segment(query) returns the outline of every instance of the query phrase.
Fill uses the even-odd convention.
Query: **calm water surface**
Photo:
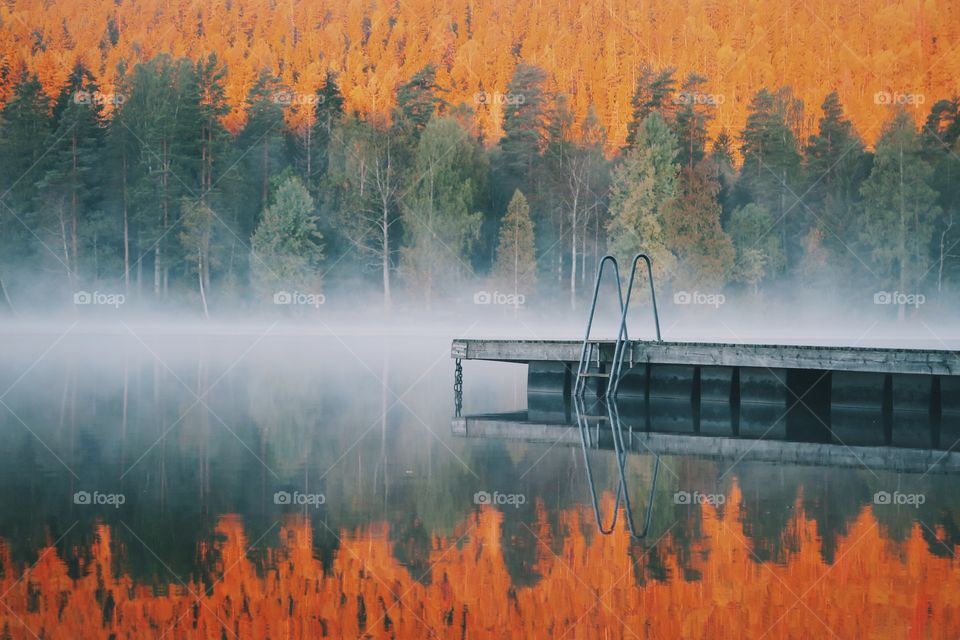
[[[462,437],[454,427],[453,369],[448,338],[282,337],[258,334],[176,338],[120,333],[109,338],[86,335],[5,336],[0,372],[0,630],[9,638],[812,638],[956,638],[960,632],[960,568],[955,557],[960,537],[956,476],[947,473],[899,474],[865,468],[831,468],[677,456],[628,455],[624,465],[633,513],[620,511],[611,535],[600,535],[582,450],[568,442],[531,442],[505,437]],[[466,363],[463,414],[525,410],[524,368]],[[614,452],[600,448],[588,454],[602,525],[614,517],[619,474]],[[877,491],[901,496],[902,504],[874,504]],[[639,534],[649,511],[646,535],[631,537],[624,522],[631,514]]]

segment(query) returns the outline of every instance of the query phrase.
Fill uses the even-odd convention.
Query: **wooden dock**
[[[960,352],[944,350],[894,349],[859,347],[811,346],[645,341],[627,341],[624,366],[634,367],[643,364],[737,367],[935,375],[960,375]],[[580,358],[582,340],[569,340],[454,339],[451,349],[452,358],[522,363],[559,362],[576,364]],[[612,361],[615,342],[611,341],[591,341],[600,343],[599,358],[601,365],[609,365]]]
[[[829,428],[851,422],[875,421],[889,431],[894,421],[928,421],[932,423],[960,423],[960,352],[947,350],[644,341],[627,341],[617,397],[654,402],[664,399],[690,407],[696,421],[708,411],[731,410],[735,422],[760,406],[785,411],[801,408]],[[570,398],[574,389],[583,342],[574,340],[455,339],[451,347],[451,356],[462,361],[495,361],[528,365],[527,394],[560,394]],[[614,354],[615,341],[593,341],[586,391],[588,396],[603,396]]]

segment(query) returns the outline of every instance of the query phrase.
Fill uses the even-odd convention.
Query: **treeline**
[[[604,252],[626,257],[643,250],[653,256],[659,288],[712,291],[735,286],[758,295],[778,285],[816,288],[841,284],[866,291],[939,294],[960,276],[958,197],[960,106],[957,99],[936,102],[919,131],[908,114],[894,107],[873,152],[867,150],[833,92],[824,98],[816,134],[800,139],[804,106],[788,88],[760,91],[751,99],[744,131],[706,137],[718,97],[702,92],[706,80],[694,74],[680,80],[672,69],[641,68],[634,94],[627,143],[613,158],[604,152],[607,134],[592,109],[578,122],[565,95],[549,91],[545,70],[519,63],[505,94],[478,94],[474,104],[448,104],[431,65],[398,86],[389,118],[348,113],[334,75],[314,94],[294,93],[269,72],[261,73],[246,100],[246,125],[234,136],[225,127],[224,67],[215,55],[195,61],[162,55],[122,72],[117,86],[104,89],[79,65],[55,100],[48,97],[37,78],[24,73],[0,116],[0,298],[8,308],[73,302],[78,291],[121,292],[127,302],[190,301],[205,313],[219,306],[272,304],[284,291],[319,305],[324,291],[374,284],[388,307],[398,294],[418,304],[471,294],[461,285],[480,276],[508,293],[578,300]],[[487,147],[474,127],[473,108],[493,100],[504,105],[503,138]],[[286,117],[293,104],[313,111],[309,125],[290,126]]]

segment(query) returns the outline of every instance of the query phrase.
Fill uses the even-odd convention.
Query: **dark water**
[[[283,337],[250,333],[217,337],[169,336],[121,331],[109,337],[85,334],[4,336],[0,381],[0,614],[3,638],[312,638],[321,637],[566,638],[957,637],[960,632],[960,569],[954,556],[960,539],[956,475],[940,470],[903,474],[861,466],[811,466],[693,455],[654,456],[641,449],[625,456],[623,471],[632,512],[615,509],[620,469],[600,427],[587,434],[592,491],[576,426],[562,428],[567,436],[538,442],[506,423],[500,435],[457,428],[448,337]],[[462,414],[526,411],[525,371],[521,366],[466,363]]]

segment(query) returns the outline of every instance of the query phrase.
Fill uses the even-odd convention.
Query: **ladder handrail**
[[[605,266],[608,262],[612,264],[614,272],[621,313],[622,317],[625,309],[622,287],[617,260],[614,256],[608,254],[603,257],[598,265],[594,290],[578,367],[577,377],[575,387],[575,395],[581,395],[585,388],[585,382],[582,374],[589,368],[589,364],[586,362],[589,342],[598,299],[599,291]],[[622,326],[620,334],[626,336],[626,328]]]
[[[636,276],[637,266],[641,258],[646,264],[650,288],[657,342],[662,341],[652,268],[651,258],[646,253],[638,253],[633,259],[629,278],[627,283],[626,298],[621,309],[621,321],[610,372],[610,376],[607,391],[607,398],[615,398],[618,389],[623,362],[626,343],[629,339],[627,333],[627,318],[632,291]]]

